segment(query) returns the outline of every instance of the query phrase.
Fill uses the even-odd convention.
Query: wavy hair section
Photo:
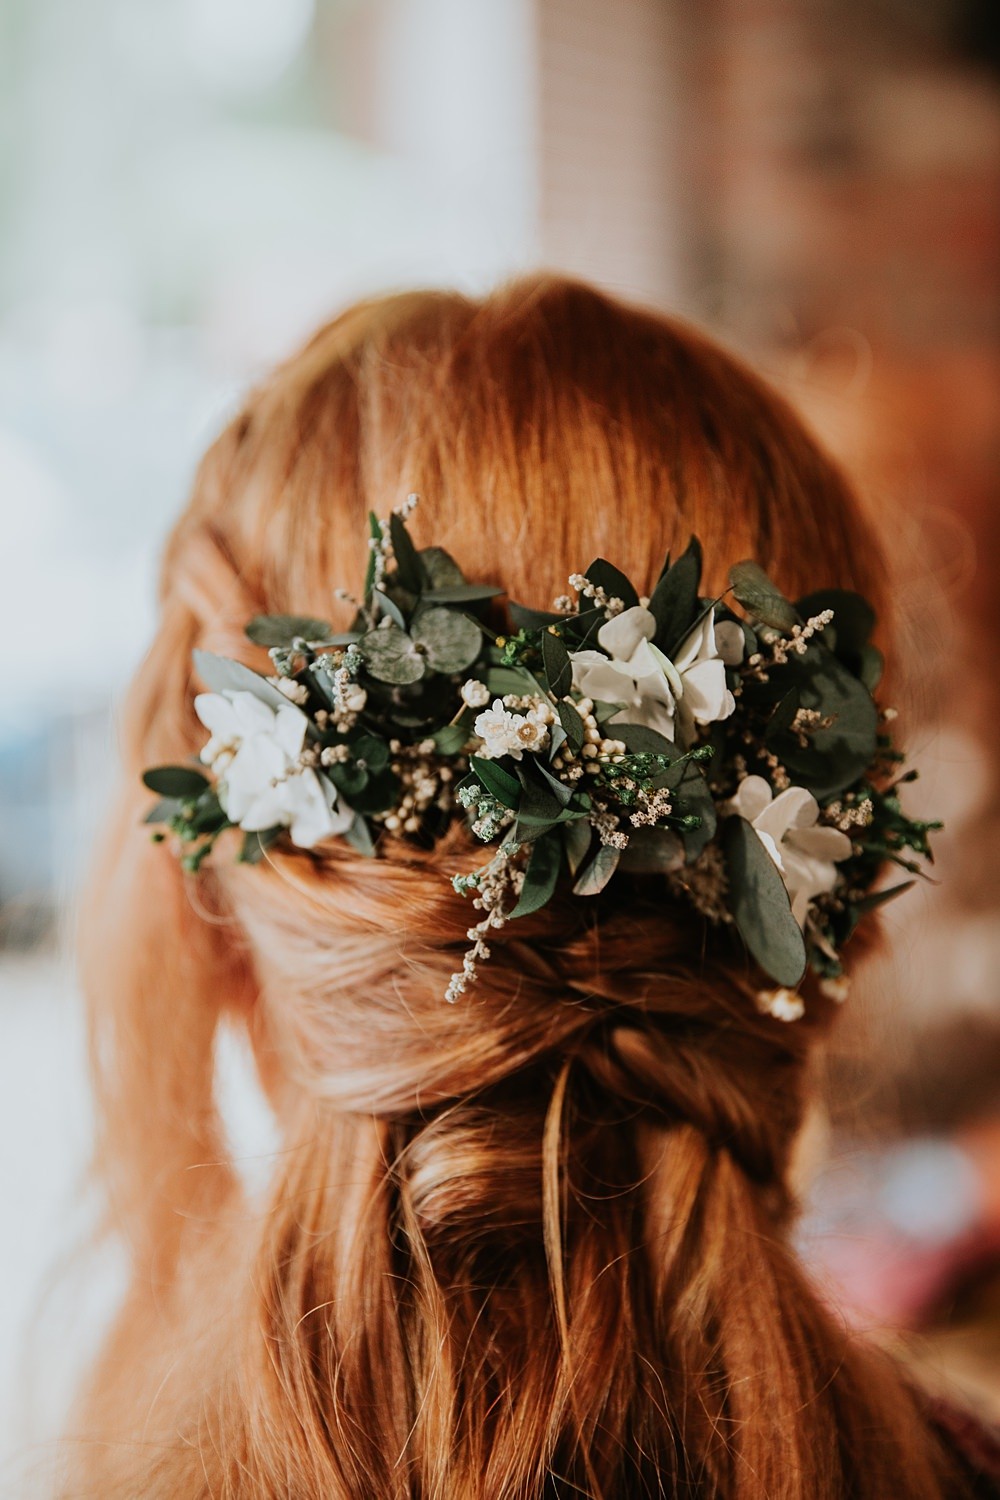
[[[108,1218],[130,1248],[131,1289],[76,1412],[66,1494],[175,1500],[292,1496],[300,1500],[523,1500],[717,1497],[721,1500],[877,1500],[894,1493],[930,1500],[952,1493],[946,1463],[900,1373],[825,1310],[790,1251],[789,1157],[809,1096],[810,1062],[832,1008],[811,994],[806,1022],[786,1027],[755,1012],[753,975],[739,951],[647,879],[622,898],[560,902],[509,930],[479,982],[457,1006],[441,1000],[471,918],[447,877],[475,855],[459,827],[429,853],[395,842],[368,862],[335,844],[241,868],[225,848],[193,879],[142,830],[141,767],[198,750],[190,651],[198,645],[258,663],[241,627],[255,611],[329,613],[333,589],[362,575],[365,513],[423,494],[414,529],[455,553],[471,578],[501,575],[512,596],[544,603],[598,553],[651,587],[664,551],[700,534],[716,587],[739,557],[755,555],[791,595],[830,585],[858,587],[884,606],[885,563],[852,493],[783,403],[737,361],[691,330],[550,277],[509,287],[482,301],[431,292],[361,304],[333,322],[257,391],[207,454],[164,561],[159,632],[125,705],[123,794],[82,928]],[[283,1140],[264,1208],[247,1203],[228,1159],[214,1097],[213,1040],[223,1018],[246,1028]]]

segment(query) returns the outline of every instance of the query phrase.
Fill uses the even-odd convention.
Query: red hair
[[[94,884],[84,943],[108,1203],[133,1258],[130,1293],[79,1409],[72,1493],[109,1497],[493,1497],[711,1495],[743,1500],[945,1495],[945,1463],[899,1373],[824,1310],[789,1247],[788,1157],[808,1098],[808,1061],[831,1008],[812,994],[805,1022],[787,1026],[756,1013],[753,972],[649,880],[622,902],[564,902],[508,930],[477,985],[454,1007],[440,997],[463,949],[469,911],[446,879],[469,845],[458,827],[430,854],[398,841],[367,861],[337,843],[244,868],[224,849],[194,878],[143,832],[140,768],[196,753],[203,736],[193,712],[192,647],[257,658],[240,628],[256,611],[330,614],[333,590],[362,576],[366,517],[419,490],[416,539],[446,546],[471,578],[501,578],[512,596],[545,607],[575,569],[604,554],[649,592],[665,552],[701,536],[713,588],[737,559],[755,556],[791,596],[826,586],[855,587],[885,605],[883,557],[845,481],[774,392],[702,335],[574,284],[546,278],[479,300],[419,293],[359,305],[332,323],[258,390],[208,453],[165,555],[160,631],[127,701],[121,815]],[[213,1037],[225,1016],[247,1028],[283,1140],[265,1210],[250,1209],[229,1163],[214,1100]]]

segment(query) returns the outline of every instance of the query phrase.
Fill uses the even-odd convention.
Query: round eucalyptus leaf
[[[460,567],[446,550],[440,547],[432,546],[421,550],[419,555],[422,562],[432,590],[462,586],[465,581]]]
[[[188,800],[200,796],[209,785],[208,778],[201,772],[190,767],[166,765],[147,770],[142,779],[147,788],[165,799]]]
[[[250,640],[263,647],[290,648],[298,637],[311,642],[325,641],[329,637],[331,628],[328,623],[313,617],[281,614],[277,615],[260,615],[253,618],[245,628],[245,633]]]
[[[795,609],[776,587],[759,564],[750,559],[733,565],[730,571],[730,581],[735,597],[751,616],[774,628],[787,631],[796,623],[798,617]]]
[[[391,622],[388,626],[370,631],[358,641],[358,647],[369,673],[379,681],[399,685],[417,682],[425,673],[425,658],[416,648],[413,639]]]
[[[723,847],[729,883],[729,907],[737,927],[750,952],[762,969],[779,985],[793,987],[801,980],[806,964],[806,951],[802,933],[792,913],[789,898],[782,878],[763,842],[749,822],[735,814],[726,819],[723,831]]]
[[[413,627],[413,640],[423,649],[427,663],[433,670],[445,674],[458,673],[470,666],[482,650],[483,638],[479,627],[464,615],[440,605],[423,610]]]

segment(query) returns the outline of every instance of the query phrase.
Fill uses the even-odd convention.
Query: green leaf
[[[542,652],[545,674],[549,690],[556,699],[561,699],[569,693],[572,686],[573,672],[570,656],[562,639],[547,629],[542,635]]]
[[[281,825],[266,830],[245,832],[241,848],[236,862],[253,865],[261,862],[267,849],[286,831]]]
[[[193,654],[194,664],[198,674],[210,690],[217,693],[236,692],[248,692],[274,709],[289,707],[289,700],[272,684],[261,675],[237,661],[200,650],[195,650]]]
[[[877,750],[878,710],[866,686],[826,647],[813,641],[804,656],[792,658],[783,670],[797,685],[802,708],[814,710],[833,721],[828,728],[819,728],[811,733],[804,749],[792,734],[767,736],[768,742],[797,783],[804,786],[820,799],[836,794],[855,782],[871,766]]]
[[[868,895],[855,904],[858,912],[868,912],[894,899],[908,890],[917,882],[913,880],[907,880],[887,889]]]
[[[626,609],[638,605],[638,594],[632,584],[620,570],[603,558],[597,558],[586,570],[586,576],[591,583],[597,587],[602,588],[609,599],[617,597],[622,600]]]
[[[667,756],[672,760],[677,758],[680,753],[674,743],[648,726],[624,723],[617,723],[612,726],[613,737],[624,743],[628,751],[633,754],[648,753]]]
[[[487,671],[485,681],[492,697],[503,697],[508,694],[522,696],[531,695],[538,691],[538,685],[532,674],[525,669],[505,666],[491,666]]]
[[[763,970],[779,985],[793,987],[801,980],[806,964],[806,950],[801,930],[791,911],[790,901],[779,871],[753,827],[743,818],[735,815],[724,820],[722,841],[730,888],[729,907],[737,927],[750,952]]]
[[[382,616],[388,616],[400,629],[405,631],[407,622],[401,609],[384,591],[377,589],[373,591],[373,599],[377,604]]]
[[[547,904],[555,890],[561,868],[563,853],[561,838],[557,835],[546,835],[533,844],[519,899],[511,914],[511,919],[531,914]]]
[[[573,753],[577,754],[583,746],[585,735],[585,728],[581,715],[571,703],[560,701],[556,706],[556,711],[567,740]]]
[[[573,893],[582,896],[592,896],[597,894],[607,885],[618,866],[621,858],[622,851],[609,846],[602,845],[574,884]]]
[[[438,604],[472,603],[486,601],[503,595],[504,589],[497,587],[463,582],[459,584],[437,588],[424,592],[422,598],[428,602]]]
[[[358,648],[372,677],[379,681],[399,685],[416,682],[425,675],[425,658],[415,647],[414,641],[393,623],[369,632],[358,640]]]
[[[622,854],[621,869],[629,873],[642,874],[671,873],[681,869],[685,863],[685,847],[680,835],[675,830],[658,827],[646,827],[630,832],[629,844]]]
[[[521,797],[522,789],[519,781],[495,761],[472,755],[470,759],[470,766],[482,786],[502,804],[511,809],[517,809]]]
[[[789,632],[798,619],[796,610],[774,585],[761,567],[751,559],[734,565],[730,570],[730,581],[735,597],[752,617],[775,629]]]
[[[149,811],[143,819],[144,823],[152,825],[167,823],[182,813],[184,809],[184,802],[176,798],[169,797],[160,799]]]
[[[448,675],[463,671],[471,665],[481,653],[483,646],[482,633],[477,623],[461,613],[441,606],[433,606],[421,611],[412,628],[413,641],[423,650],[428,665],[435,671]]]
[[[389,521],[391,542],[396,565],[396,576],[401,586],[414,594],[420,594],[425,585],[425,577],[420,559],[401,516],[393,511]]]
[[[588,853],[592,839],[592,827],[585,818],[563,824],[562,835],[568,865],[571,875],[576,875]]]
[[[457,755],[462,751],[470,737],[470,730],[468,726],[460,722],[453,724],[446,725],[434,732],[432,736],[439,754],[445,757],[449,757]]]
[[[463,585],[465,581],[463,572],[452,556],[444,548],[433,546],[421,550],[419,554],[430,588],[435,590]]]
[[[146,771],[142,778],[144,785],[150,790],[164,798],[188,801],[201,795],[209,787],[209,780],[202,772],[186,766],[167,765],[153,768]]]
[[[389,763],[390,754],[388,744],[379,736],[371,734],[362,734],[350,742],[350,747],[353,758],[358,762],[364,761],[365,767],[372,775],[379,775]]]
[[[380,521],[375,512],[369,510],[368,519],[370,539],[375,544],[369,551],[364,588],[364,599],[367,603],[370,599],[376,575],[376,549],[382,538],[382,530]]]
[[[532,630],[545,629],[549,625],[555,623],[564,624],[570,617],[555,612],[535,610],[512,601],[509,605],[509,611],[512,622],[516,629]]]
[[[250,640],[263,647],[291,647],[296,639],[300,638],[310,642],[326,641],[332,629],[328,623],[314,617],[280,614],[255,616],[245,628],[245,633]]]
[[[374,857],[375,848],[371,832],[365,819],[357,815],[342,836],[348,844],[365,857]]]
[[[860,654],[858,673],[859,679],[868,691],[873,694],[877,690],[884,671],[884,659],[880,650],[873,645],[869,644],[864,646]]]
[[[380,773],[368,775],[366,783],[360,790],[348,795],[346,799],[350,806],[359,814],[373,814],[387,811],[398,803],[401,793],[401,784],[398,776],[387,768]]]
[[[677,810],[683,817],[696,816],[701,820],[697,828],[681,830],[688,863],[693,863],[714,836],[717,828],[717,814],[715,802],[704,774],[696,763],[688,762],[684,767],[679,779],[673,786]]]
[[[351,760],[343,762],[335,763],[327,768],[326,775],[339,792],[343,794],[349,801],[363,791],[367,786],[370,778],[368,770]]]
[[[699,590],[702,567],[701,545],[696,537],[692,537],[686,550],[660,578],[650,599],[649,608],[658,623],[653,642],[671,658],[692,628],[698,611]]]
[[[836,655],[844,660],[858,659],[869,641],[876,622],[874,609],[864,597],[853,591],[827,589],[814,592],[796,602],[796,610],[803,620],[814,617],[827,610],[834,611],[834,619],[823,635],[824,644],[831,645],[830,631],[834,633]]]

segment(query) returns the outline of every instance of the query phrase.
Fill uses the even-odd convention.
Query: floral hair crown
[[[405,526],[415,495],[383,522],[371,515],[370,561],[361,600],[350,632],[336,635],[322,619],[260,615],[246,626],[249,640],[269,650],[275,673],[267,677],[227,658],[196,651],[194,665],[210,691],[195,697],[195,712],[212,735],[199,757],[212,776],[188,764],[147,770],[144,783],[162,798],[146,818],[177,835],[185,868],[196,871],[226,828],[245,830],[240,859],[254,863],[280,837],[306,849],[338,836],[367,856],[385,839],[411,839],[428,846],[459,816],[493,853],[481,869],[452,881],[483,915],[468,932],[470,947],[446,994],[455,1001],[489,955],[490,930],[544,907],[564,880],[580,898],[592,897],[623,875],[662,874],[670,890],[713,923],[733,926],[777,989],[761,991],[761,1009],[789,1021],[803,1012],[795,990],[810,965],[836,999],[847,993],[839,954],[863,914],[913,883],[872,890],[885,861],[921,874],[913,853],[931,859],[927,833],[940,826],[907,818],[898,799],[900,759],[872,696],[881,672],[870,605],[856,593],[824,589],[791,604],[753,561],[735,565],[724,597],[701,596],[701,550],[696,538],[676,561],[667,560],[651,597],[642,599],[622,572],[602,559],[568,580],[572,589],[546,614],[511,603],[512,633],[495,634],[484,617],[503,589],[466,582],[456,562],[440,547],[417,550]]]

